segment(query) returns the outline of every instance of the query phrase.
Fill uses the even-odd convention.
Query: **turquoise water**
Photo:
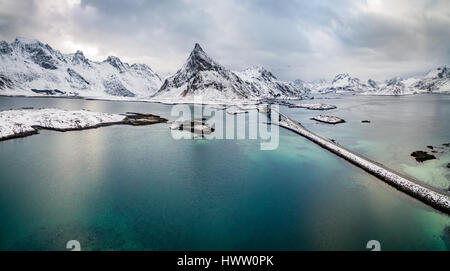
[[[299,121],[308,128],[326,137],[335,139],[338,143],[367,157],[382,163],[395,170],[412,176],[435,187],[448,191],[450,187],[450,171],[446,166],[450,161],[450,149],[441,145],[445,143],[450,143],[450,95],[413,95],[415,96],[383,97],[372,96],[366,97],[357,96],[340,99],[318,99],[313,101],[336,105],[338,109],[326,111],[317,111],[283,108],[283,111],[293,118]],[[426,147],[431,144],[438,153],[434,154],[438,159],[419,163],[409,155],[414,151],[419,150],[432,151]],[[325,114],[334,115],[345,119],[346,123],[333,126],[317,122],[309,119],[318,114]],[[371,124],[361,123],[362,120],[370,120]]]
[[[0,250],[64,250],[67,240],[79,240],[83,250],[364,250],[368,240],[379,240],[383,250],[446,250],[450,248],[449,217],[396,190],[294,133],[280,129],[280,147],[273,151],[261,151],[258,140],[175,140],[170,136],[169,123],[143,127],[117,126],[63,133],[48,131],[29,137],[0,142]],[[82,108],[107,112],[143,111],[170,117],[171,105],[56,99],[11,98],[0,97],[0,110],[25,106],[77,109]],[[341,126],[320,126],[305,120],[312,130],[332,136],[340,142],[357,143],[345,145],[369,156],[379,152],[370,150],[371,144],[390,145],[387,134],[381,139],[375,135],[361,138],[364,142],[358,143],[359,128],[348,131]],[[343,118],[352,119],[352,110],[371,115],[364,105],[358,109],[357,101],[349,99],[349,110],[342,99],[339,113],[351,112]],[[441,124],[445,129],[417,143],[425,146],[448,138],[448,124]],[[383,156],[384,163],[395,164],[399,161],[413,166],[404,156],[397,154],[400,160],[391,160],[392,155]],[[424,122],[432,121],[429,115],[421,115]],[[391,129],[373,121],[378,129]],[[294,116],[303,121],[302,113],[296,112]],[[379,101],[378,108],[383,111],[384,101]],[[347,127],[355,128],[350,120]]]

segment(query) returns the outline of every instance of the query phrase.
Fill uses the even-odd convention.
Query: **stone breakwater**
[[[438,191],[420,184],[413,180],[412,178],[403,176],[379,164],[350,151],[308,130],[296,121],[292,120],[280,112],[280,120],[277,124],[280,126],[293,131],[305,137],[350,162],[398,189],[435,208],[445,213],[450,215],[450,196]]]

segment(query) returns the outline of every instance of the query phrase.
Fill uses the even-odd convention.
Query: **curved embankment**
[[[282,113],[278,112],[281,118],[277,125],[293,131],[303,136],[316,143],[322,147],[334,153],[366,171],[371,174],[381,179],[400,190],[445,213],[450,215],[450,196],[419,184],[411,178],[403,176],[379,164],[350,151],[334,143],[329,140],[317,135],[303,127],[301,124],[296,121],[292,120]]]

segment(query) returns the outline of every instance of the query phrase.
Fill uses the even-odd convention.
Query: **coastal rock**
[[[445,166],[448,168],[450,168],[450,163],[449,163]]]
[[[433,146],[429,145],[426,147],[432,150],[434,149]]]
[[[330,124],[334,124],[345,123],[345,120],[344,120],[340,118],[335,116],[319,115],[312,118],[310,119],[315,120],[321,122]]]
[[[249,110],[254,110],[258,109],[258,106],[254,105],[249,105],[251,106],[233,106],[226,109],[226,111],[227,113],[232,115],[241,114],[245,114],[249,112]]]
[[[30,89],[35,93],[39,94],[52,95],[62,95],[66,94],[65,92],[57,89],[52,89],[54,90],[48,89]]]
[[[436,157],[435,156],[424,151],[416,151],[410,154],[412,155],[410,156],[415,157],[416,161],[420,162],[424,162],[424,161],[436,159]]]

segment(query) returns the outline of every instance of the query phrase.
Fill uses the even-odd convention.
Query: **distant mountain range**
[[[370,79],[365,83],[360,80],[361,79],[351,77],[349,74],[339,74],[330,82],[323,80],[319,80],[311,82],[305,82],[299,79],[295,80],[294,83],[300,86],[307,88],[311,91],[311,95],[330,94],[351,94],[374,95],[403,95],[425,93],[439,93],[450,94],[450,70],[445,66],[443,66],[431,71],[423,77],[415,78],[405,78],[397,77],[381,82],[376,82]]]
[[[201,96],[204,101],[256,100],[265,99],[298,99],[325,94],[402,95],[420,93],[450,93],[450,72],[447,67],[440,67],[421,78],[393,78],[384,82],[376,82],[372,80],[364,82],[347,74],[338,74],[332,81],[320,80],[309,82],[298,80],[287,82],[279,80],[269,71],[261,67],[252,67],[242,71],[231,71],[215,61],[204,52],[200,45],[196,44],[184,65],[174,74],[165,78],[164,82],[150,67],[144,64],[128,64],[113,56],[109,56],[106,60],[99,62],[87,59],[80,50],[73,54],[63,54],[48,45],[34,39],[16,38],[11,44],[0,40],[0,95],[59,95],[108,98],[119,97],[132,97],[169,102],[189,101]]]

